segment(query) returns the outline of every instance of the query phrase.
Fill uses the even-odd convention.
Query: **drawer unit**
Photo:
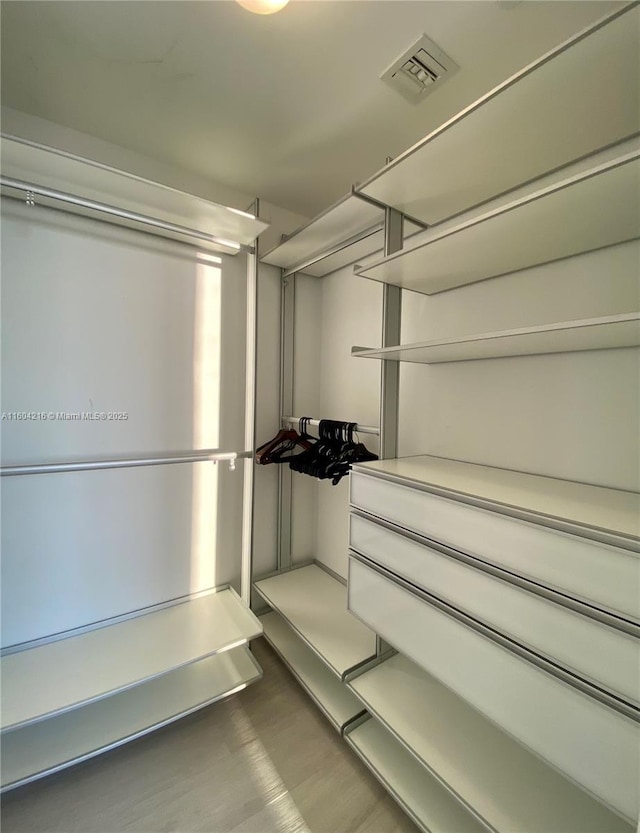
[[[638,813],[640,731],[637,722],[524,659],[432,602],[356,558],[351,556],[349,566],[349,609],[399,651],[456,693],[497,725],[624,817],[635,823]]]
[[[351,506],[458,550],[468,553],[480,559],[613,614],[637,622],[640,602],[640,556],[628,549],[557,529],[511,516],[502,512],[473,505],[464,498],[456,499],[432,493],[414,485],[406,485],[366,473],[366,467],[361,467],[351,473]]]
[[[570,609],[509,582],[510,574],[505,572],[503,578],[486,571],[484,562],[463,556],[422,539],[411,538],[400,530],[392,530],[367,518],[352,514],[350,524],[350,545],[352,549],[426,591],[561,665],[582,677],[633,703],[640,701],[640,643],[634,636]]]

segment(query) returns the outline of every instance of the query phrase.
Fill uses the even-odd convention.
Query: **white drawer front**
[[[349,568],[349,609],[397,649],[458,694],[487,717],[597,797],[635,823],[638,818],[639,765],[640,731],[636,723],[529,663],[355,560],[351,557]]]
[[[570,595],[635,619],[639,618],[640,594],[640,557],[631,552],[482,509],[378,478],[351,472],[351,505],[456,549],[461,550]]]
[[[352,548],[418,586],[550,658],[554,659],[581,676],[608,688],[632,702],[640,701],[640,642],[635,638],[518,587],[365,519],[352,514],[350,524],[350,543]]]

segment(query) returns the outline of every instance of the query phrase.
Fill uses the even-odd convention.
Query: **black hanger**
[[[289,453],[297,447],[300,447],[306,450],[312,446],[311,438],[308,434],[290,429],[281,429],[273,438],[259,447],[256,451],[255,456],[256,462],[262,465],[273,463],[287,463],[290,457]],[[305,428],[311,418],[302,418],[299,423],[306,419]]]

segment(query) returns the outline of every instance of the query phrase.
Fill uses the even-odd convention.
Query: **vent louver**
[[[420,40],[403,53],[381,76],[382,80],[398,92],[408,101],[412,103],[417,103],[423,99],[445,80],[456,72],[458,67],[437,45],[427,37],[423,35]]]

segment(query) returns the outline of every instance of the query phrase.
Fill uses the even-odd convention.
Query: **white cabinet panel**
[[[630,820],[638,820],[640,731],[637,723],[546,673],[355,560],[350,559],[349,609],[404,654],[455,692],[495,723],[594,795]]]
[[[354,472],[351,476],[351,505],[457,549],[462,550],[513,572],[604,608],[634,618],[638,616],[640,576],[640,558],[633,552],[524,521],[491,511],[400,484]]]
[[[634,637],[546,599],[483,571],[481,562],[475,567],[363,518],[353,515],[351,519],[350,541],[352,548],[395,573],[519,642],[540,652],[590,680],[605,686],[633,702],[640,701],[640,645]]]

